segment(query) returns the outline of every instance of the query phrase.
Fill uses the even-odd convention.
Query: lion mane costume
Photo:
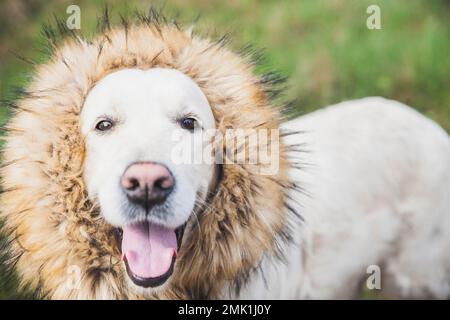
[[[91,40],[85,39],[59,22],[56,29],[45,29],[52,50],[51,57],[45,64],[38,65],[30,83],[19,100],[14,103],[13,115],[5,128],[0,205],[4,228],[7,256],[4,262],[19,275],[21,288],[31,289],[37,297],[54,299],[143,298],[130,291],[125,281],[126,275],[112,227],[103,218],[95,199],[91,199],[87,193],[83,179],[84,142],[80,132],[79,119],[84,100],[93,86],[106,75],[124,68],[150,69],[156,67],[173,68],[191,77],[203,91],[212,108],[218,128],[223,131],[230,128],[267,129],[278,128],[282,117],[279,109],[272,106],[273,87],[277,88],[280,78],[271,74],[259,76],[253,72],[255,62],[249,49],[239,55],[224,47],[226,38],[216,41],[203,39],[173,22],[169,22],[154,10],[147,15],[140,15],[131,22],[124,18],[118,27],[110,26],[107,10],[100,33]],[[226,164],[220,166],[221,176],[209,199],[208,205],[197,210],[199,227],[191,229],[183,241],[169,286],[154,298],[216,298],[224,288],[238,291],[266,255],[283,259],[283,242],[289,241],[289,216],[296,213],[289,204],[288,191],[300,187],[287,178],[287,170],[292,164],[286,155],[290,147],[280,146],[280,168],[276,176],[257,175],[258,165]],[[72,286],[68,285],[74,275],[78,281]]]

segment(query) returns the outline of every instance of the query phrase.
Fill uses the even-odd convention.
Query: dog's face
[[[140,292],[152,292],[153,288],[161,288],[171,275],[185,226],[198,202],[203,203],[214,177],[214,164],[200,163],[189,163],[179,164],[174,148],[182,141],[191,141],[205,130],[215,128],[215,121],[207,99],[194,81],[179,71],[168,69],[156,68],[150,70],[126,69],[110,74],[97,83],[86,98],[81,117],[82,133],[86,141],[86,153],[84,177],[90,198],[97,199],[104,218],[121,232],[122,257],[131,285]]]

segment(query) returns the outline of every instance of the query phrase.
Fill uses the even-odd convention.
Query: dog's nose
[[[142,205],[148,210],[152,206],[164,202],[173,189],[174,183],[174,179],[167,167],[161,164],[150,162],[139,162],[131,165],[126,169],[121,179],[121,185],[127,196],[131,202]]]

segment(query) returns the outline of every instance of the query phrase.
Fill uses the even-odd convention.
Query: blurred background
[[[75,4],[81,8],[81,32],[88,36],[93,34],[106,2],[110,9],[113,22],[119,22],[119,14],[132,14],[135,9],[147,11],[151,4],[164,8],[162,12],[186,25],[196,21],[196,30],[205,36],[230,33],[233,40],[231,46],[236,50],[250,44],[263,50],[264,57],[256,72],[277,71],[288,78],[288,86],[282,99],[286,101],[294,101],[292,115],[303,114],[330,104],[344,100],[377,95],[399,100],[417,109],[436,121],[450,133],[450,0],[284,0],[230,0],[226,1],[188,0],[144,1],[34,0],[0,0],[0,99],[14,99],[14,88],[26,85],[32,70],[30,65],[17,58],[17,54],[37,62],[45,62],[48,57],[43,50],[42,23],[53,23],[55,15],[65,20],[70,16],[66,12],[68,5]],[[17,298],[16,281],[7,276],[0,265],[0,298]],[[368,5],[378,5],[381,11],[381,30],[367,28],[366,21],[370,14],[366,13]],[[0,123],[4,124],[8,118],[8,109],[3,105],[0,109]],[[369,293],[361,297],[372,297]]]

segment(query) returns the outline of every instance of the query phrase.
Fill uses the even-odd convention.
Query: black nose
[[[126,169],[122,177],[121,182],[122,187],[130,201],[143,206],[148,210],[155,205],[164,202],[173,189],[174,183],[174,179],[167,167],[161,164],[150,162],[140,162],[131,165]]]

